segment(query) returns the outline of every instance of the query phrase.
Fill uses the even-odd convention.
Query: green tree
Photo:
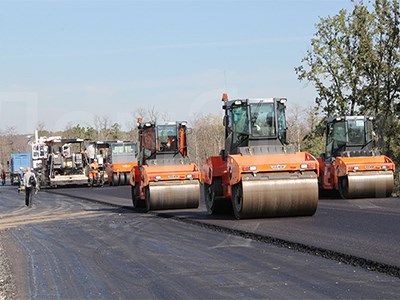
[[[123,135],[123,133],[121,129],[121,125],[117,123],[114,123],[109,130],[109,136],[110,136],[112,140],[118,140],[122,139]]]
[[[95,140],[97,137],[97,133],[95,129],[93,127],[89,126],[85,128],[79,124],[73,126],[70,124],[68,124],[64,131],[64,132],[61,133],[61,136],[65,138],[81,138],[91,140]]]
[[[320,19],[320,23],[315,26],[317,30],[311,41],[311,48],[302,60],[302,65],[295,68],[299,80],[312,82],[317,90],[316,104],[328,116],[366,114],[374,117],[376,130],[378,137],[378,146],[385,152],[389,154],[394,153],[393,140],[397,138],[398,133],[393,130],[398,127],[398,121],[400,93],[400,44],[399,23],[400,9],[398,0],[375,0],[371,8],[367,6],[361,1],[353,1],[354,7],[353,11],[349,13],[343,9],[335,16]]]
[[[88,139],[89,140],[93,141],[97,139],[97,133],[95,129],[91,126],[87,126],[85,130],[85,134],[84,138]]]

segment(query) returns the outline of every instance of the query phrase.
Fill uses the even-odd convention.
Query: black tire
[[[146,186],[145,189],[145,212],[147,212],[151,210],[151,207],[150,196],[151,198],[149,186]]]
[[[125,177],[126,179],[125,173],[120,173],[119,176],[119,185],[125,185],[126,183]]]
[[[226,214],[232,214],[232,206],[229,200],[224,198],[221,194],[222,190],[222,184],[221,180],[213,180],[212,185],[204,184],[204,198],[207,211],[209,215]]]
[[[129,185],[130,183],[130,173],[125,173],[125,185]]]
[[[243,217],[242,211],[243,205],[243,193],[242,184],[240,183],[238,183],[232,186],[232,206],[235,217],[235,218],[239,220],[240,219]]]
[[[344,177],[339,177],[339,183],[338,181],[339,189],[339,193],[342,199],[348,199],[349,194],[348,189],[348,177],[346,176],[342,176]]]
[[[118,186],[119,184],[119,176],[115,173],[113,173],[112,176],[112,185],[114,186]]]
[[[146,201],[140,200],[139,195],[140,194],[138,186],[131,186],[131,193],[133,208],[136,209],[136,210],[145,208],[145,202]]]

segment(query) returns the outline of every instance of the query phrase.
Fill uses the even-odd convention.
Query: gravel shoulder
[[[24,294],[21,288],[21,294],[17,290],[17,286],[16,282],[19,281],[17,277],[21,277],[17,274],[24,274],[16,270],[21,269],[21,265],[16,262],[11,262],[11,258],[15,257],[15,253],[19,253],[18,249],[9,237],[6,231],[2,231],[4,232],[0,232],[0,299],[22,299]],[[26,285],[20,285],[21,287]]]

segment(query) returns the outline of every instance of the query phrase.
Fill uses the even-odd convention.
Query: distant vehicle
[[[104,172],[104,180],[110,184],[116,186],[121,185],[125,185],[129,184],[130,172],[133,167],[137,165],[138,148],[137,143],[130,141],[108,140],[110,141],[100,141],[90,142],[86,147],[87,154],[89,163],[90,163],[95,159],[97,159],[99,170]]]
[[[111,143],[110,148],[111,150],[109,158],[110,158],[110,163],[106,164],[106,171],[109,184],[114,186],[121,185],[128,185],[130,178],[130,173],[133,168],[138,165],[138,148],[137,143],[128,141],[119,142]]]
[[[88,172],[86,168],[88,164],[87,157],[84,150],[84,139],[64,139],[60,137],[42,137],[40,138],[36,138],[34,143],[32,143],[32,163],[34,171],[37,173],[39,184],[42,188],[72,185],[88,185]]]
[[[31,167],[31,157],[30,153],[13,153],[12,155],[11,153],[10,172],[10,178],[11,184],[19,184],[20,176],[22,170],[25,171],[27,167]]]
[[[394,177],[395,165],[392,159],[380,153],[374,146],[374,134],[372,123],[373,118],[366,116],[343,116],[334,118],[331,117],[326,119],[326,151],[318,158],[320,170],[319,184],[322,189],[331,192],[337,190],[343,199],[358,198],[375,198],[390,197],[394,188]]]

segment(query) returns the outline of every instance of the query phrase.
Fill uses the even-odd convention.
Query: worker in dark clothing
[[[6,174],[3,168],[1,171],[1,180],[3,187],[5,184],[6,178]]]

